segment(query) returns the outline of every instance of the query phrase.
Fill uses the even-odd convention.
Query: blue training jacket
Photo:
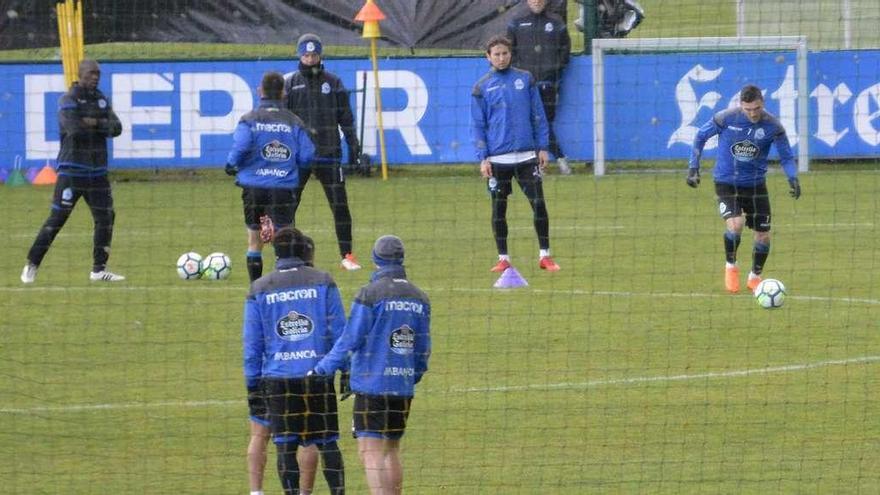
[[[427,370],[431,347],[430,332],[430,303],[425,293],[408,281],[403,266],[391,265],[376,271],[370,284],[362,288],[352,304],[349,321],[342,336],[333,347],[332,351],[318,363],[314,372],[327,376],[343,366],[351,356],[351,389],[358,394],[414,397],[414,385],[419,382]]]
[[[345,327],[345,316],[339,291],[332,277],[327,273],[307,266],[297,258],[277,260],[276,270],[253,283],[244,307],[243,339],[244,371],[247,387],[257,386],[263,377],[288,378],[304,377],[331,349]],[[347,363],[343,360],[339,367],[347,370]]]
[[[785,130],[777,118],[765,111],[758,123],[752,123],[741,109],[737,108],[719,112],[699,129],[694,142],[692,154],[689,161],[689,168],[700,169],[700,160],[704,146],[709,138],[718,134],[718,149],[716,163],[713,174],[715,183],[748,187],[753,187],[764,183],[768,167],[767,158],[771,144],[774,144],[779,155],[782,167],[788,179],[797,178],[797,168]]]
[[[513,67],[502,70],[492,69],[475,84],[472,94],[471,107],[472,135],[478,160],[483,161],[486,157],[515,152],[549,150],[549,129],[539,92],[530,73]]]
[[[312,161],[316,149],[301,120],[291,112],[283,107],[280,101],[272,100],[262,100],[258,108],[242,116],[233,134],[233,147],[228,156],[227,163],[237,167],[236,183],[243,187],[293,189],[299,185],[298,169]]]

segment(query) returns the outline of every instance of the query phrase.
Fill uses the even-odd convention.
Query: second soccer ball
[[[786,294],[786,289],[781,281],[774,279],[764,279],[755,289],[754,294],[759,305],[766,309],[774,309],[782,306],[784,302]]]
[[[202,277],[211,280],[220,280],[227,279],[231,272],[231,260],[226,254],[219,252],[215,252],[206,256],[202,263]]]

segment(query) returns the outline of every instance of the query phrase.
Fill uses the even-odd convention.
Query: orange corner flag
[[[37,174],[33,179],[31,183],[34,185],[51,185],[57,183],[57,175],[54,169],[51,165],[47,163]]]
[[[353,20],[363,22],[373,22],[383,20],[387,18],[377,5],[371,0],[367,0],[365,4]]]

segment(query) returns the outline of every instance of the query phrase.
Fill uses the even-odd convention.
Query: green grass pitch
[[[781,173],[769,176],[775,236],[766,274],[784,281],[790,294],[783,309],[761,310],[750,295],[726,295],[722,289],[722,228],[708,179],[696,192],[685,187],[683,173],[620,173],[597,179],[583,172],[571,177],[548,176],[546,184],[554,254],[563,271],[551,275],[538,270],[530,212],[522,194],[515,191],[510,208],[511,253],[530,287],[511,291],[494,290],[488,197],[473,167],[430,172],[421,167],[394,171],[390,181],[355,178],[349,182],[356,251],[365,263],[374,238],[392,232],[404,238],[411,278],[428,292],[434,304],[432,368],[419,388],[404,446],[406,493],[872,493],[880,487],[880,422],[877,418],[880,356],[878,262],[880,177],[875,170],[848,170],[841,166],[804,175],[804,197],[791,201]],[[241,307],[248,283],[243,263],[245,244],[238,191],[221,172],[201,172],[193,176],[115,174],[117,226],[110,266],[130,278],[115,286],[88,283],[92,219],[80,204],[46,259],[33,286],[22,286],[17,279],[29,244],[48,211],[51,188],[0,188],[0,261],[0,493],[60,493],[231,494],[247,492],[245,453],[247,426],[240,348]],[[317,265],[333,272],[347,305],[369,273],[340,271],[330,213],[319,187],[311,185],[299,213],[299,226],[317,240]],[[229,281],[179,281],[173,268],[177,256],[187,250],[228,252],[235,264]],[[353,439],[342,434],[350,493],[366,493]],[[280,494],[271,452],[266,493]],[[746,237],[739,252],[747,269],[751,241]],[[351,404],[341,405],[341,424],[348,425]],[[327,493],[319,474],[316,493]]]

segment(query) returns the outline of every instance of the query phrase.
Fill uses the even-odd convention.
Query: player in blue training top
[[[261,276],[263,267],[262,252],[263,243],[270,241],[275,228],[281,228],[292,224],[295,198],[294,191],[299,185],[299,167],[312,161],[315,147],[301,120],[283,106],[284,77],[279,72],[267,72],[262,79],[260,87],[261,100],[258,107],[241,118],[234,132],[233,147],[228,156],[225,170],[227,174],[236,176],[236,184],[242,187],[242,198],[245,222],[248,230],[248,250],[246,258],[249,277],[252,282]]]
[[[245,304],[243,331],[244,369],[252,428],[249,458],[252,490],[260,490],[265,454],[261,448],[265,443],[265,435],[254,435],[254,423],[270,429],[278,454],[278,469],[285,495],[300,493],[300,466],[297,460],[298,446],[316,445],[324,461],[324,475],[333,495],[344,494],[343,460],[337,444],[339,434],[336,399],[332,376],[307,376],[308,372],[330,351],[345,327],[345,318],[339,291],[330,274],[310,267],[308,261],[299,257],[310,257],[314,246],[311,240],[295,228],[280,228],[274,236],[275,251],[280,255],[274,271],[254,282]],[[347,374],[343,373],[340,382],[341,399],[345,399],[349,394]],[[337,369],[347,371],[347,362],[344,358]]]
[[[508,196],[512,193],[512,181],[514,176],[533,209],[533,220],[539,243],[539,268],[550,271],[559,271],[559,267],[550,256],[549,221],[543,190],[542,177],[548,162],[549,130],[540,94],[530,73],[510,66],[512,42],[504,36],[493,36],[487,44],[487,57],[492,69],[478,81],[473,88],[471,106],[473,140],[480,163],[480,174],[486,179],[492,202],[492,225],[499,259],[490,271],[502,272],[511,266],[507,243],[508,227],[506,217]]]
[[[351,353],[351,390],[356,394],[353,412],[353,426],[370,491],[374,494],[402,493],[403,470],[399,451],[416,386],[427,370],[431,347],[430,334],[430,303],[426,294],[408,280],[403,264],[404,252],[403,242],[396,236],[387,235],[379,238],[374,245],[372,256],[378,270],[372,275],[370,284],[362,288],[352,304],[349,321],[342,336],[333,347],[332,351],[315,366],[314,374],[327,375],[344,366]]]
[[[740,283],[736,256],[744,224],[754,231],[753,264],[746,284],[752,292],[761,281],[761,274],[770,249],[771,208],[766,184],[767,158],[771,144],[775,145],[790,186],[790,194],[795,200],[801,196],[801,189],[797,175],[797,168],[785,130],[776,117],[765,111],[763,96],[760,89],[752,84],[741,88],[739,108],[721,111],[699,129],[693,145],[686,184],[696,189],[700,182],[700,158],[707,140],[718,134],[718,150],[714,174],[714,179],[720,214],[727,227],[724,237],[726,259],[725,286],[731,294],[739,291]]]

